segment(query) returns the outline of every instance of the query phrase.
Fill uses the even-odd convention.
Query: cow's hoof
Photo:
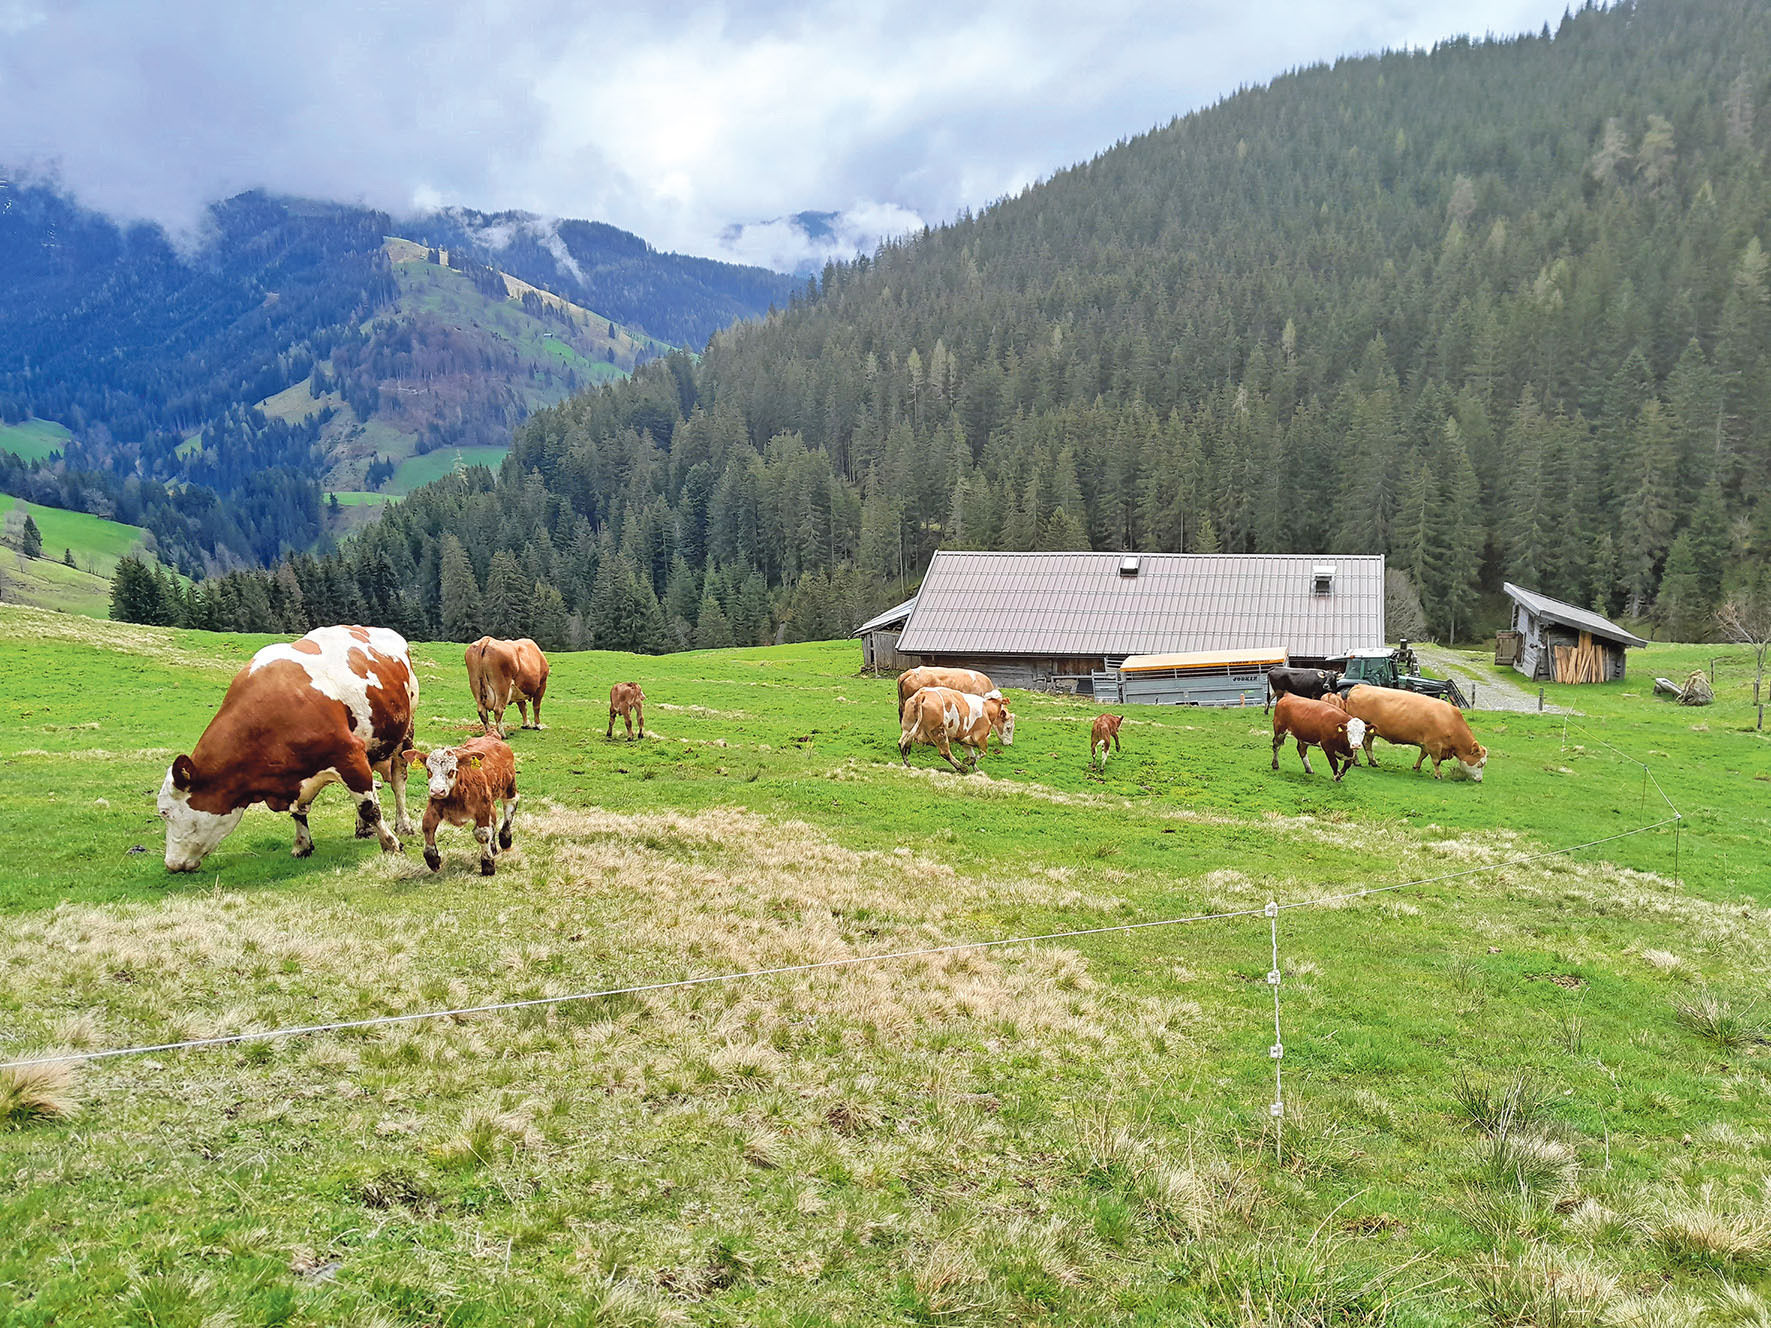
[[[390,836],[381,842],[381,850],[385,853],[394,854],[403,853],[403,844],[397,836]]]
[[[416,826],[408,820],[396,821],[394,830],[397,835],[404,836],[410,836],[416,833]]]
[[[428,868],[434,872],[440,869],[441,860],[440,852],[432,848],[427,848],[424,852],[424,860]]]
[[[364,839],[374,837],[375,833],[374,827],[367,822],[359,821],[356,826],[354,834],[357,839]]]
[[[305,844],[297,844],[292,847],[291,853],[292,857],[298,858],[305,858],[311,855],[313,851],[313,844],[311,841]]]
[[[508,850],[512,847],[513,839],[512,833],[508,829],[501,832],[498,839],[499,848],[502,850]]]
[[[482,859],[480,866],[481,875],[489,876],[494,875],[496,870],[496,865],[494,860],[490,859]]]

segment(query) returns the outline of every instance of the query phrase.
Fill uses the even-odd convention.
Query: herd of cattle
[[[295,857],[312,853],[307,811],[321,789],[341,782],[356,801],[358,838],[376,837],[385,853],[400,851],[400,837],[417,833],[407,808],[408,767],[424,767],[428,801],[422,821],[425,863],[435,872],[441,865],[435,837],[441,823],[474,828],[483,874],[495,872],[497,852],[512,845],[511,824],[519,801],[514,754],[505,741],[504,713],[514,699],[524,728],[540,729],[549,663],[533,641],[481,638],[466,649],[465,664],[483,735],[458,746],[422,751],[413,743],[418,684],[405,639],[388,629],[338,626],[317,629],[295,642],[264,647],[237,675],[191,754],[176,757],[164,778],[157,805],[167,828],[165,864],[173,872],[194,871],[255,803],[292,814]],[[1435,779],[1446,759],[1480,782],[1487,755],[1454,705],[1433,698],[1369,685],[1356,685],[1342,697],[1317,670],[1287,670],[1272,682],[1273,769],[1286,738],[1295,739],[1307,774],[1311,745],[1322,749],[1338,782],[1363,750],[1370,766],[1374,738],[1421,749],[1414,769],[1431,756]],[[912,745],[933,745],[957,772],[975,771],[993,732],[1004,747],[1014,741],[1014,716],[992,680],[976,670],[922,667],[909,670],[898,679],[899,753],[907,767]],[[628,739],[644,738],[643,689],[631,681],[611,687],[607,738],[613,738],[615,719],[622,717]],[[1096,715],[1088,745],[1091,769],[1119,748],[1120,715]],[[396,817],[389,830],[374,785],[378,773],[393,790]],[[954,759],[955,745],[969,753],[969,764]]]

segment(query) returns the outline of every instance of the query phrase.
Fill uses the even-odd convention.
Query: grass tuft
[[[14,1129],[66,1119],[72,1116],[77,1106],[71,1067],[66,1063],[17,1066],[0,1070],[0,1127]]]
[[[1676,1020],[1682,1026],[1721,1049],[1730,1050],[1747,1043],[1765,1040],[1765,1029],[1751,1018],[1752,1007],[1737,1012],[1731,1003],[1707,993],[1695,997],[1674,999],[1673,1006]]]
[[[1477,1308],[1495,1325],[1540,1325],[1569,1328],[1606,1323],[1608,1309],[1621,1293],[1619,1279],[1590,1263],[1537,1249],[1514,1261],[1491,1255],[1477,1264],[1468,1282]]]
[[[1694,1199],[1661,1203],[1648,1219],[1648,1233],[1671,1262],[1680,1266],[1719,1269],[1735,1266],[1758,1268],[1771,1264],[1771,1183],[1756,1197],[1730,1201],[1718,1195],[1713,1181],[1701,1185]]]
[[[1473,1078],[1462,1070],[1452,1088],[1455,1104],[1472,1126],[1487,1135],[1504,1135],[1533,1123],[1541,1117],[1550,1099],[1549,1089],[1527,1071],[1521,1069],[1510,1078],[1499,1084]]]

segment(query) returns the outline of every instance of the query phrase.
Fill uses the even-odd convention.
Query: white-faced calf
[[[454,748],[408,753],[411,763],[424,765],[429,777],[429,800],[422,826],[425,844],[424,859],[431,871],[440,869],[441,857],[436,845],[436,831],[442,822],[461,827],[471,826],[481,849],[481,874],[494,875],[496,853],[512,845],[511,823],[519,800],[512,749],[504,742],[493,737],[480,737]],[[501,826],[496,826],[500,810],[503,818]]]

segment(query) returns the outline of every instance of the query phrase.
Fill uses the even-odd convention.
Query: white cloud
[[[663,247],[727,257],[726,245],[786,267],[818,259],[817,247],[781,219],[806,210],[843,210],[835,243],[871,248],[880,236],[982,205],[1169,118],[1301,63],[1463,32],[1522,31],[1559,18],[1564,0],[1273,2],[1123,0],[1089,5],[991,0],[971,8],[817,0],[791,6],[705,0],[667,0],[641,7],[493,0],[280,3],[188,0],[153,6],[71,0],[53,7],[0,1],[0,164],[55,163],[64,182],[95,207],[189,227],[207,200],[250,186],[372,203],[399,212],[448,204],[607,220]]]

